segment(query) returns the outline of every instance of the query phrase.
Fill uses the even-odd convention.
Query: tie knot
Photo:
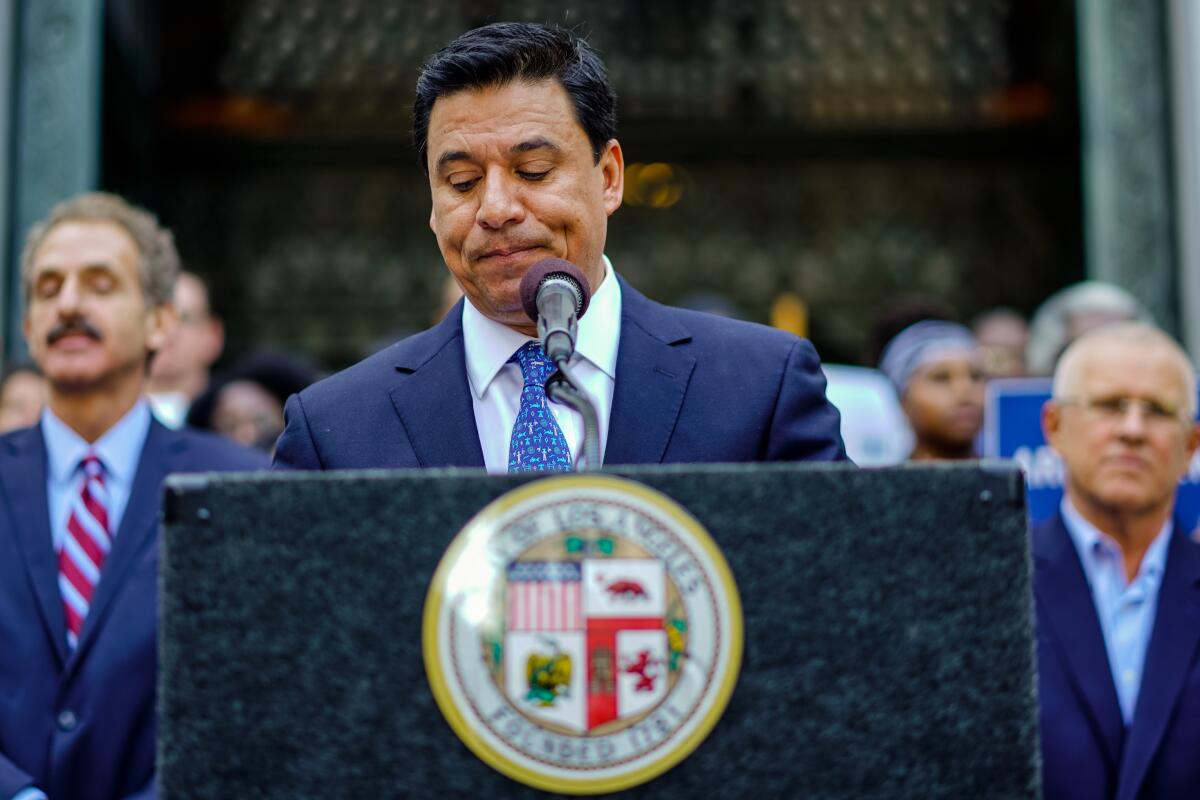
[[[555,366],[546,355],[539,341],[534,340],[522,345],[514,354],[510,360],[518,363],[521,369],[525,386],[543,387],[546,381],[555,370]]]
[[[102,477],[103,473],[103,464],[94,452],[88,452],[81,461],[81,466],[85,475],[90,479]]]

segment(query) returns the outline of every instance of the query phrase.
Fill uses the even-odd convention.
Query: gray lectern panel
[[[999,463],[867,470],[838,467],[728,466],[615,470],[673,497],[705,525],[726,555],[738,583],[745,615],[745,653],[739,682],[724,717],[691,757],[653,781],[622,793],[621,797],[838,798],[1032,798],[1039,793],[1030,569],[1020,475]],[[421,653],[421,610],[432,575],[449,541],[481,507],[529,479],[447,471],[424,473],[372,472],[170,479],[166,492],[160,675],[160,782],[164,798],[544,797],[477,760],[446,724],[428,688]]]

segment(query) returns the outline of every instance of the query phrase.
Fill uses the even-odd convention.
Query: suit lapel
[[[1190,540],[1190,533],[1177,518],[1158,595],[1155,623],[1147,650],[1134,720],[1125,752],[1117,798],[1135,798],[1170,720],[1188,669],[1195,661],[1200,643],[1200,546]]]
[[[114,600],[121,590],[129,571],[138,561],[148,543],[157,536],[160,487],[167,474],[177,469],[176,457],[187,446],[184,438],[152,419],[135,475],[130,495],[109,555],[106,560],[84,623],[74,661],[83,656],[105,623]]]
[[[51,534],[46,487],[46,458],[44,442],[40,425],[12,435],[2,456],[5,460],[0,472],[12,511],[11,532],[15,538],[18,551],[22,554],[27,572],[48,637],[61,665],[66,660],[66,628],[61,596],[58,586],[58,565]]]
[[[622,314],[615,387],[604,459],[606,465],[662,462],[677,421],[695,364],[695,358],[677,346],[690,341],[690,333],[660,306],[644,297],[620,278],[622,295]]]
[[[1065,665],[1097,736],[1114,770],[1120,764],[1124,724],[1099,621],[1083,569],[1060,514],[1056,514],[1044,532],[1049,535],[1034,538],[1036,581],[1040,619],[1049,625],[1051,636],[1061,660]]]
[[[475,421],[470,385],[467,376],[461,322],[461,300],[443,322],[415,341],[406,341],[397,354],[397,380],[390,390],[390,396],[421,468],[452,466],[484,468],[484,460]]]

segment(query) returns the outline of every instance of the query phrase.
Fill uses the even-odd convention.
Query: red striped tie
[[[72,650],[76,647],[105,558],[112,546],[108,514],[109,496],[104,480],[103,466],[94,453],[89,452],[82,461],[83,479],[79,494],[73,498],[69,513],[66,532],[59,558],[59,584],[66,615],[68,643]]]

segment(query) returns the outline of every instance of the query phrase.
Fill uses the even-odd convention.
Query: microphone
[[[536,321],[539,338],[550,361],[558,366],[572,355],[577,337],[577,321],[586,311],[590,298],[590,287],[582,271],[576,266],[562,259],[551,258],[540,261],[530,268],[522,278],[519,289],[523,308],[531,319]]]

